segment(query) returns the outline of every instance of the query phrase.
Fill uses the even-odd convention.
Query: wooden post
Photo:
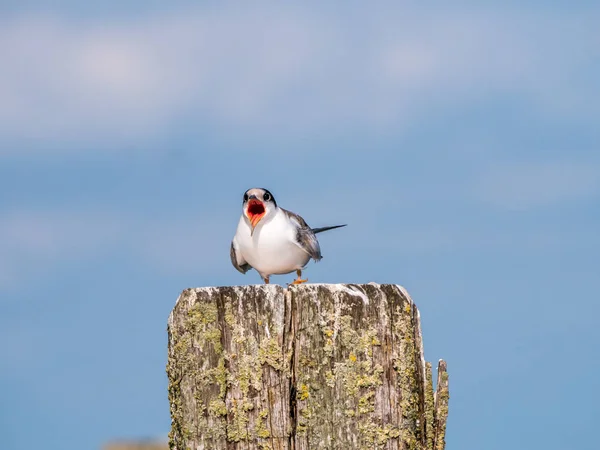
[[[172,426],[169,445],[175,450],[242,449],[302,450],[311,449],[404,449],[443,450],[448,406],[448,380],[445,362],[439,361],[436,393],[433,389],[431,364],[425,363],[418,309],[401,286],[369,284],[363,285],[341,284],[330,285],[308,284],[286,288],[271,285],[186,289],[179,297],[168,321],[169,351],[167,368]]]
[[[166,450],[170,449],[166,441],[165,442],[157,440],[122,440],[118,441],[114,441],[107,444],[102,447],[102,450]]]

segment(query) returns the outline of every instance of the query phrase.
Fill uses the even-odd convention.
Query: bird
[[[316,234],[326,231],[346,226],[347,224],[313,228],[309,227],[304,219],[299,215],[278,206],[273,194],[265,188],[251,188],[244,193],[243,200],[242,213],[234,236],[231,243],[230,252],[231,261],[236,270],[244,274],[253,268],[259,273],[265,284],[269,284],[270,276],[275,275],[287,274],[296,271],[297,277],[291,284],[296,285],[309,281],[302,278],[302,271],[311,258],[317,262],[322,259],[320,247]]]

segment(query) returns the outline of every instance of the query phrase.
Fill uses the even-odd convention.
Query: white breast
[[[272,217],[263,219],[257,226],[251,236],[251,228],[242,215],[239,223],[235,238],[237,248],[244,260],[260,273],[262,277],[274,274],[286,274],[303,268],[310,261],[310,256],[300,246],[295,243],[296,235],[296,227],[280,209]]]

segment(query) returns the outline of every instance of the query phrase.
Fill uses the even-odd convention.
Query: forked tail
[[[343,224],[343,225],[330,226],[324,227],[312,228],[313,233],[315,234],[326,231],[338,228],[347,226],[347,224]]]

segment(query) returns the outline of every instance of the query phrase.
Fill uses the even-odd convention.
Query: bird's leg
[[[264,282],[265,284],[269,284],[269,276],[268,276],[264,278]]]
[[[308,281],[307,279],[301,279],[301,270],[296,270],[296,271],[298,278],[291,283],[294,285],[296,285],[304,283]]]

